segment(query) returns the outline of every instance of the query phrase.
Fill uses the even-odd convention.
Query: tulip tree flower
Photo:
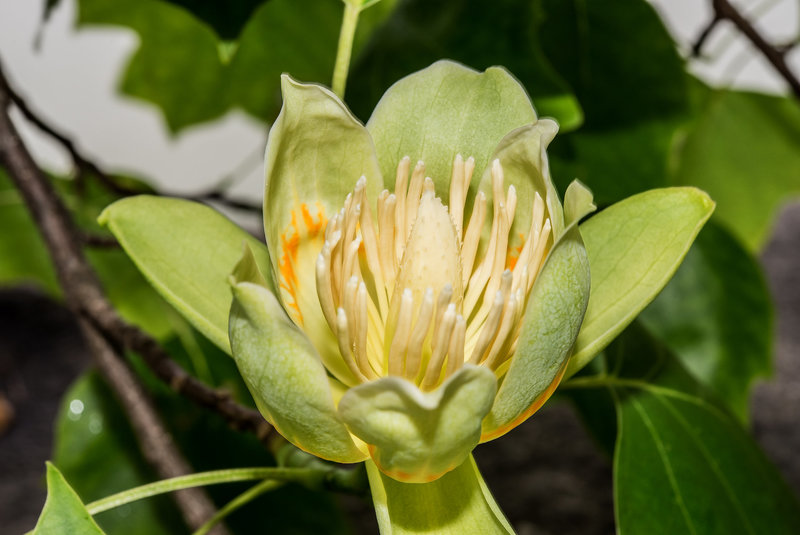
[[[631,321],[669,279],[714,206],[705,194],[691,188],[656,190],[621,201],[579,227],[579,221],[595,209],[590,192],[576,180],[565,190],[563,207],[550,177],[546,149],[558,130],[554,121],[538,118],[522,86],[501,67],[480,73],[443,60],[394,84],[381,99],[367,124],[363,126],[331,91],[283,76],[283,108],[268,137],[264,208],[267,249],[250,238],[229,280],[233,295],[227,332],[218,299],[227,303],[220,261],[197,267],[187,282],[174,267],[190,261],[159,242],[137,216],[147,210],[148,220],[192,220],[227,244],[219,255],[228,259],[236,247],[232,225],[205,208],[181,201],[140,198],[114,204],[101,216],[156,288],[214,342],[231,353],[262,414],[290,442],[315,456],[341,463],[366,462],[379,522],[383,532],[487,533],[512,531],[484,484],[470,454],[478,444],[502,436],[531,416],[552,394],[562,379],[582,367]]]

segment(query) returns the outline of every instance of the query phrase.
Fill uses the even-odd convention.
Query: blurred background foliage
[[[766,242],[779,207],[800,195],[800,106],[797,98],[711,87],[689,74],[685,60],[655,9],[645,0],[497,0],[489,4],[475,0],[383,0],[361,14],[345,101],[364,122],[381,95],[394,81],[443,57],[480,69],[497,64],[507,67],[527,89],[540,116],[555,117],[562,127],[549,152],[553,176],[561,190],[575,177],[590,186],[600,208],[647,189],[687,184],[706,190],[717,203],[717,210],[669,285],[628,332],[594,365],[711,402],[670,407],[651,390],[637,398],[626,387],[568,392],[608,451],[617,450],[615,483],[618,498],[637,504],[639,514],[617,516],[627,533],[653,532],[642,519],[659,523],[680,514],[660,506],[691,487],[688,481],[653,487],[641,477],[641,469],[662,470],[665,459],[645,455],[657,449],[646,435],[649,424],[662,431],[668,452],[693,468],[697,482],[724,488],[714,510],[736,522],[761,510],[748,497],[748,479],[720,475],[730,470],[764,475],[763,492],[779,504],[777,517],[753,520],[755,526],[798,526],[794,499],[737,422],[747,426],[749,394],[753,382],[772,373],[773,307],[756,255]],[[299,80],[329,84],[343,8],[340,0],[77,0],[77,29],[118,25],[136,31],[140,44],[121,73],[119,91],[158,108],[173,135],[239,108],[268,128],[280,108],[279,75],[286,71]],[[86,502],[153,479],[109,390],[91,371],[67,392],[57,420],[54,462]],[[207,383],[228,388],[242,403],[253,404],[231,361],[187,324],[151,289],[120,248],[89,249],[89,256],[115,306],[127,318],[163,342],[174,358]],[[136,367],[196,470],[274,463],[256,439],[228,430],[222,421],[172,394],[141,366]],[[34,282],[56,298],[60,293],[47,252],[19,195],[0,168],[0,229],[14,229],[0,234],[0,285]],[[279,533],[348,532],[347,522],[330,497],[291,486],[260,498],[261,507],[246,508],[229,521],[231,531],[245,533],[267,510]],[[102,514],[97,521],[111,533],[181,533],[170,500],[145,501]],[[84,231],[104,236],[94,219],[118,194],[91,177],[50,177]],[[128,191],[153,191],[146,178],[111,177]],[[221,504],[242,490],[237,486],[211,490]],[[48,0],[45,15],[60,2]],[[630,434],[616,434],[618,421]]]

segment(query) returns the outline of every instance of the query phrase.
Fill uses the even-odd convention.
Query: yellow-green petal
[[[303,450],[325,459],[346,463],[362,461],[367,457],[356,445],[337,412],[327,375],[311,342],[289,319],[272,293],[260,283],[257,268],[248,249],[231,277],[234,299],[231,309],[229,330],[232,350],[237,366],[261,412],[285,438]]]
[[[496,380],[494,374],[485,367],[466,365],[436,390],[422,393],[413,383],[398,377],[387,377],[360,385],[347,391],[339,403],[339,412],[352,433],[367,443],[373,460],[383,472],[393,478],[408,482],[428,482],[436,479],[464,462],[480,438],[481,421],[490,409],[496,392]]]
[[[482,442],[497,438],[517,426],[534,413],[550,396],[558,385],[565,370],[576,337],[583,319],[589,297],[590,281],[589,261],[576,222],[572,223],[554,246],[535,282],[530,295],[516,352],[499,388],[495,403],[483,423]]]
[[[705,192],[694,187],[656,189],[632,196],[609,207],[590,219],[580,227],[588,252],[592,275],[591,297],[566,375],[571,376],[583,367],[627,326],[656,296],[670,279],[688,251],[699,231],[711,215],[715,205]]]
[[[484,481],[471,454],[462,464],[435,481],[426,483],[403,483],[386,476],[370,460],[366,462],[368,476],[381,535],[404,535],[408,534],[455,535],[475,534],[490,535],[513,535],[514,531],[497,505]]]
[[[316,293],[315,262],[323,244],[326,222],[339,210],[361,176],[366,176],[367,196],[374,202],[382,188],[382,181],[371,137],[365,128],[333,93],[319,85],[299,83],[285,74],[282,78],[283,108],[271,129],[267,145],[265,167],[264,227],[279,298],[291,319],[309,335],[327,367],[338,379],[347,384],[355,384],[355,378],[339,356],[338,347],[322,313]]]
[[[564,216],[557,191],[551,180],[546,150],[558,131],[558,126],[553,120],[543,119],[510,132],[497,144],[491,159],[498,159],[502,165],[504,176],[504,187],[514,186],[517,197],[516,213],[510,233],[510,247],[519,245],[521,236],[526,238],[530,227],[533,202],[536,192],[544,200],[553,230],[553,236],[556,240],[564,232]],[[488,199],[492,199],[492,187],[491,168],[486,168],[478,188],[485,193]],[[491,226],[491,218],[487,218],[486,225]]]
[[[407,76],[391,86],[380,100],[367,124],[367,128],[374,139],[383,176],[393,176],[399,160],[406,155],[413,161],[424,160],[427,174],[434,180],[437,195],[446,195],[451,177],[451,167],[457,152],[464,157],[473,156],[476,163],[473,183],[477,184],[498,142],[511,130],[536,121],[536,114],[524,89],[514,77],[501,67],[492,67],[481,73],[451,61],[439,61],[427,68]]]

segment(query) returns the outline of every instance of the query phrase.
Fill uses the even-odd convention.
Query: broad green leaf
[[[394,177],[399,160],[408,155],[412,161],[423,160],[426,166],[426,175],[433,179],[438,195],[445,195],[448,189],[453,161],[457,153],[475,158],[474,185],[478,182],[494,150],[503,137],[514,129],[536,121],[536,115],[522,86],[504,68],[492,67],[480,73],[450,61],[440,61],[427,68],[400,80],[387,91],[374,110],[367,127],[374,140],[383,177]]]
[[[413,383],[398,377],[386,377],[351,388],[343,395],[338,407],[339,413],[351,432],[370,446],[372,460],[384,474],[404,482],[423,483],[436,479],[465,462],[480,439],[482,420],[492,406],[497,388],[496,378],[488,368],[467,364],[432,392],[422,392]]]
[[[743,422],[747,420],[749,393],[754,380],[771,372],[773,314],[769,292],[756,259],[732,236],[712,220],[699,234],[694,245],[673,278],[663,291],[640,315],[641,322],[668,346],[694,376],[713,390]]]
[[[578,102],[567,85],[549,63],[542,50],[537,35],[546,21],[534,2],[520,2],[516,0],[501,0],[493,2],[490,9],[481,3],[462,0],[452,0],[445,3],[422,0],[411,0],[400,4],[354,62],[349,91],[356,114],[366,117],[389,86],[402,77],[419,70],[442,58],[448,58],[479,69],[485,69],[494,65],[502,65],[512,73],[529,92],[539,116],[556,118],[563,130],[572,130],[580,125],[583,117]]]
[[[645,0],[621,0],[614,2],[599,0],[537,0],[543,21],[537,37],[545,55],[556,71],[567,80],[584,110],[585,124],[580,130],[558,138],[551,149],[554,177],[561,188],[577,176],[591,188],[598,204],[604,206],[641,191],[667,185],[669,156],[676,133],[689,114],[689,97],[683,61],[672,38],[652,5]]]
[[[253,258],[246,253],[231,278],[234,297],[230,315],[230,336],[234,359],[260,410],[282,435],[298,447],[324,459],[347,463],[363,461],[366,455],[359,450],[336,410],[330,384],[318,354],[308,337],[290,320],[272,293],[256,281],[241,278],[253,273]]]
[[[32,535],[46,535],[60,533],[68,533],[78,535],[103,535],[102,531],[93,520],[78,496],[65,480],[63,476],[53,464],[47,462],[47,476],[48,496],[43,510]]]
[[[481,441],[485,442],[503,435],[531,416],[552,394],[563,375],[589,299],[590,277],[587,253],[578,230],[577,220],[556,243],[550,252],[532,288],[520,333],[517,349],[509,368],[500,385],[495,402],[490,412],[484,420]]]
[[[716,217],[727,226],[752,250],[758,250],[764,243],[780,205],[791,198],[800,196],[800,106],[795,99],[742,92],[719,90],[715,91],[707,90],[699,116],[690,129],[677,155],[677,168],[673,180],[675,184],[697,186],[707,191],[718,204]]]
[[[749,534],[800,532],[800,504],[749,434],[678,363],[671,355],[653,340],[636,331],[627,334],[619,343],[624,346],[613,358],[622,359],[611,365],[620,376],[610,378],[606,385],[614,389],[617,404],[618,434],[614,463],[615,493],[618,532],[623,535],[644,533]]]
[[[265,246],[217,212],[201,204],[176,199],[148,196],[138,196],[121,200],[106,208],[99,218],[100,222],[108,227],[145,277],[159,293],[202,333],[226,352],[230,352],[227,330],[231,296],[227,278],[240,256],[243,243],[248,243],[262,267],[269,266],[268,252]]]
[[[592,286],[587,311],[566,372],[567,378],[585,365],[634,319],[668,282],[686,254],[694,239],[713,210],[714,204],[706,194],[694,188],[666,188],[642,193],[619,202],[596,215],[579,227],[588,252]]]
[[[381,535],[425,534],[448,535],[460,535],[468,533],[495,534],[513,534],[514,531],[495,502],[478,469],[473,457],[469,456],[461,465],[433,482],[425,483],[401,483],[385,475],[370,461],[366,462],[372,495]]]
[[[79,0],[78,26],[115,25],[130,28],[138,34],[140,46],[130,60],[121,80],[121,90],[128,95],[151,102],[161,108],[169,128],[174,133],[196,123],[212,120],[237,107],[264,121],[273,121],[279,109],[280,74],[286,71],[301,80],[329,83],[333,69],[343,6],[341,0],[239,0],[226,2],[176,0],[118,0],[112,3],[102,0]],[[361,48],[374,28],[392,11],[394,1],[385,0],[361,15],[355,46],[355,54]]]

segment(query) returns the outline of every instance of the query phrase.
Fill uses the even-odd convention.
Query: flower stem
[[[354,2],[346,0],[343,18],[341,26],[336,58],[332,82],[332,91],[343,100],[350,63],[354,36],[358,21],[358,17],[363,7]]]
[[[217,524],[229,515],[262,494],[282,486],[284,482],[267,479],[250,488],[233,499],[222,508],[210,519],[191,535],[205,535]]]
[[[326,478],[328,471],[310,468],[292,468],[256,467],[218,470],[187,475],[163,480],[126,490],[91,503],[86,506],[88,512],[92,515],[145,498],[173,491],[200,486],[215,484],[264,479],[283,482],[291,481],[314,486],[317,480]]]

